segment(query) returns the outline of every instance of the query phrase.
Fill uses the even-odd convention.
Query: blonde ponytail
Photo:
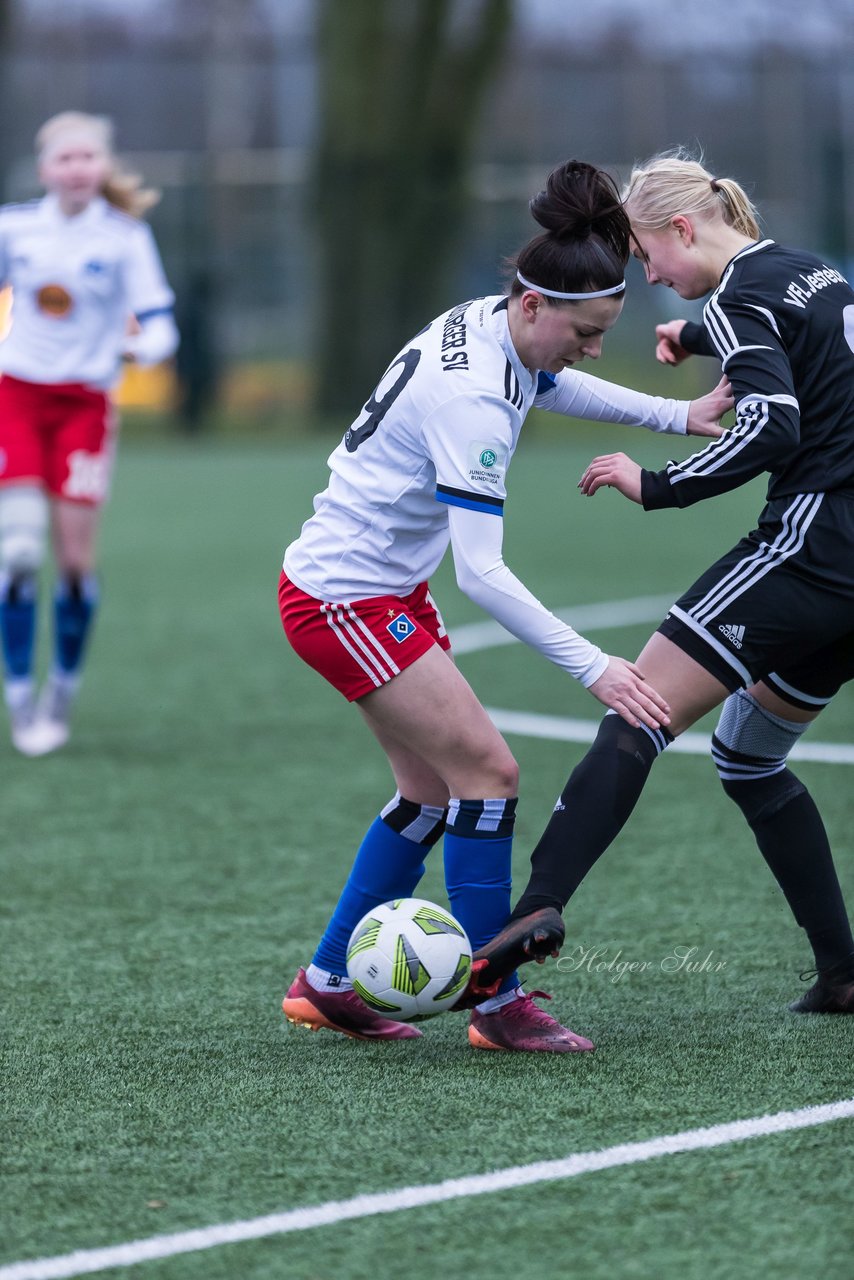
[[[136,218],[142,218],[149,209],[158,203],[161,197],[160,191],[152,188],[143,188],[141,176],[134,174],[125,173],[115,167],[102,187],[102,195],[112,206]]]

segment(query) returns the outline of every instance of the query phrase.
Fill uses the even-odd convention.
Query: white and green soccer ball
[[[448,911],[429,901],[414,897],[385,902],[372,910],[357,924],[350,938],[347,955],[348,974],[356,992],[369,1007],[393,1020],[406,1021],[431,1017],[450,1008],[465,990],[471,970],[472,949],[464,929]]]

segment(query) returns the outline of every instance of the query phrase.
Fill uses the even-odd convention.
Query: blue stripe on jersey
[[[556,383],[556,375],[543,371],[539,371],[537,377],[537,395],[542,395],[555,387]]]
[[[164,307],[155,308],[140,312],[135,315],[136,320],[140,323],[144,323],[144,321],[159,315],[172,315],[174,308],[171,306],[162,306]]]
[[[479,494],[442,485],[437,485],[436,494],[436,500],[449,505],[454,505],[468,509],[496,515],[503,516],[504,500],[488,495]]]

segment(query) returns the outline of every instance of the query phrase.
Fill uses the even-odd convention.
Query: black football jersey
[[[644,471],[642,479],[643,506],[648,509],[687,505],[737,487],[764,471],[769,472],[768,499],[833,490],[854,492],[854,291],[840,272],[813,255],[766,240],[748,246],[732,259],[704,310],[704,324],[685,324],[680,341],[687,350],[717,356],[734,390],[736,422],[732,429],[697,453],[658,472]]]

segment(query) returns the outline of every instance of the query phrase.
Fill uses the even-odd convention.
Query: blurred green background
[[[703,149],[711,170],[739,178],[759,205],[769,234],[816,250],[844,271],[854,251],[854,0],[714,0],[676,10],[664,0],[601,0],[585,6],[554,0],[0,0],[0,180],[4,200],[27,198],[37,192],[31,141],[42,120],[71,107],[111,115],[125,162],[164,193],[151,218],[175,291],[183,341],[175,369],[131,373],[121,393],[127,420],[190,432],[236,427],[288,436],[318,420],[347,425],[393,355],[426,320],[461,299],[502,289],[503,263],[535,230],[526,205],[554,164],[572,156],[598,163],[622,179],[634,160],[679,143]],[[634,264],[624,318],[610,339],[602,373],[648,386],[662,382],[652,365],[651,325],[685,309],[668,291],[648,289]],[[701,366],[665,384],[682,392],[710,384],[711,370]]]

